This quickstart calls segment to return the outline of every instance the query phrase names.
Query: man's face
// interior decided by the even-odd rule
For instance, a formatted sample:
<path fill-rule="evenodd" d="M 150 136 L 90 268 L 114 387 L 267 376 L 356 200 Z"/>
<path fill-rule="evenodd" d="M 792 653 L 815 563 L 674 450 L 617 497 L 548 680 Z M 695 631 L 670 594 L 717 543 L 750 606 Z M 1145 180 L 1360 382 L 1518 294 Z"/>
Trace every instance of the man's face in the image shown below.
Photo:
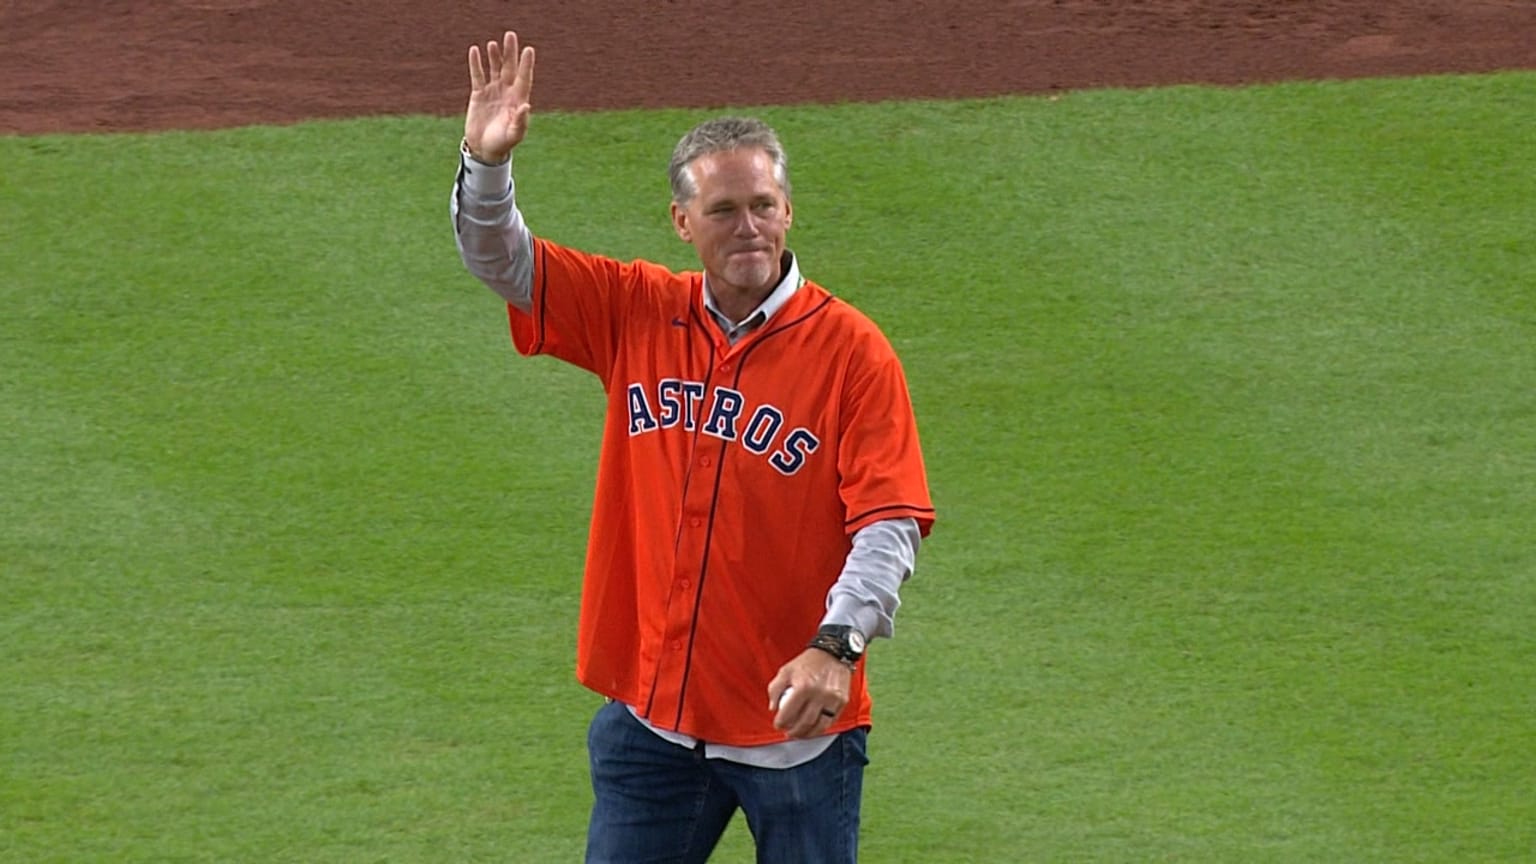
<path fill-rule="evenodd" d="M 775 175 L 772 158 L 762 149 L 753 147 L 705 154 L 688 165 L 697 191 L 686 205 L 672 204 L 674 226 L 680 238 L 694 246 L 719 301 L 726 294 L 748 295 L 761 299 L 781 278 L 779 266 L 792 216 L 790 204 Z"/>

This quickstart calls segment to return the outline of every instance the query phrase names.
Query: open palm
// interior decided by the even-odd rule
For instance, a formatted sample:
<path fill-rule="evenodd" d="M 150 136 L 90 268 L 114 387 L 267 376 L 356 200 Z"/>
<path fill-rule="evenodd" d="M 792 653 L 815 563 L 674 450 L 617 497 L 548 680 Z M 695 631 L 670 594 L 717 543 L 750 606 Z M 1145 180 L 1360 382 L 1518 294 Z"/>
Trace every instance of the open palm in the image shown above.
<path fill-rule="evenodd" d="M 490 163 L 502 162 L 525 136 L 531 108 L 530 98 L 534 72 L 534 50 L 531 46 L 520 49 L 516 32 L 506 31 L 501 43 L 487 42 L 483 66 L 479 46 L 470 46 L 468 56 L 471 90 L 465 121 L 465 139 L 471 153 L 478 159 Z"/>

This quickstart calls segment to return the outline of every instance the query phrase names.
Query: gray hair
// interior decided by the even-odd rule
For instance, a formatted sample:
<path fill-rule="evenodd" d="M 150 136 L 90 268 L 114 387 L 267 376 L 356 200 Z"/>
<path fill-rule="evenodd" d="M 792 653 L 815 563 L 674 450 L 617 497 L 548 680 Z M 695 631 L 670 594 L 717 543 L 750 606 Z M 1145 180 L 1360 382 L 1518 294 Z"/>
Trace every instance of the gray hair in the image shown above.
<path fill-rule="evenodd" d="M 668 169 L 673 201 L 685 206 L 697 192 L 693 177 L 688 169 L 692 162 L 704 155 L 743 148 L 759 148 L 766 152 L 773 162 L 776 178 L 787 199 L 790 193 L 787 157 L 775 131 L 765 123 L 754 118 L 727 116 L 704 121 L 687 133 L 676 145 Z"/>

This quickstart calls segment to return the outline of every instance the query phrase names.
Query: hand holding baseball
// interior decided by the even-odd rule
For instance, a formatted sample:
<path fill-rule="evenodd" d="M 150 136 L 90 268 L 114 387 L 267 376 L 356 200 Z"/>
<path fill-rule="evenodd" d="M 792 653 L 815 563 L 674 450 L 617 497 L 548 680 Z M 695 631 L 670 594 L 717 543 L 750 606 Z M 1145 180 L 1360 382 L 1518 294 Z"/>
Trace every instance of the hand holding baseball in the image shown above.
<path fill-rule="evenodd" d="M 487 42 L 483 65 L 479 46 L 470 46 L 468 56 L 471 89 L 465 121 L 465 140 L 472 156 L 481 161 L 492 164 L 504 161 L 525 135 L 531 108 L 530 100 L 534 68 L 534 49 L 530 46 L 520 48 L 516 32 L 506 31 L 502 42 Z"/>
<path fill-rule="evenodd" d="M 808 738 L 823 734 L 847 704 L 850 698 L 851 671 L 843 662 L 820 649 L 808 648 L 781 668 L 768 687 L 769 709 L 775 713 L 774 726 L 791 738 Z"/>

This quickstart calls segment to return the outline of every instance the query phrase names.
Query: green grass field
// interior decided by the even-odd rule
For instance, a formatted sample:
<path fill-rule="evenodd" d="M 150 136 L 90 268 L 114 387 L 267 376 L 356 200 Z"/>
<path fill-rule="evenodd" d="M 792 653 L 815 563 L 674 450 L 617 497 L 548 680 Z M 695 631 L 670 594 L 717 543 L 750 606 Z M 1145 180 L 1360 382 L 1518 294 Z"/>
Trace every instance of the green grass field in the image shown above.
<path fill-rule="evenodd" d="M 790 146 L 798 212 L 791 240 L 808 275 L 867 310 L 904 354 L 941 518 L 905 594 L 895 640 L 871 650 L 877 718 L 865 804 L 864 859 L 873 862 L 1519 862 L 1536 856 L 1536 155 L 1536 74 L 1085 93 L 1046 98 L 762 109 Z M 498 301 L 459 268 L 446 215 L 459 121 L 410 118 L 139 136 L 0 138 L 0 862 L 398 862 L 578 860 L 587 813 L 584 726 L 597 701 L 571 675 L 578 582 L 603 401 L 594 378 L 513 354 Z M 517 161 L 521 202 L 535 232 L 594 251 L 693 266 L 666 223 L 665 157 L 697 111 L 539 115 Z M 751 859 L 738 821 L 715 860 Z"/>

